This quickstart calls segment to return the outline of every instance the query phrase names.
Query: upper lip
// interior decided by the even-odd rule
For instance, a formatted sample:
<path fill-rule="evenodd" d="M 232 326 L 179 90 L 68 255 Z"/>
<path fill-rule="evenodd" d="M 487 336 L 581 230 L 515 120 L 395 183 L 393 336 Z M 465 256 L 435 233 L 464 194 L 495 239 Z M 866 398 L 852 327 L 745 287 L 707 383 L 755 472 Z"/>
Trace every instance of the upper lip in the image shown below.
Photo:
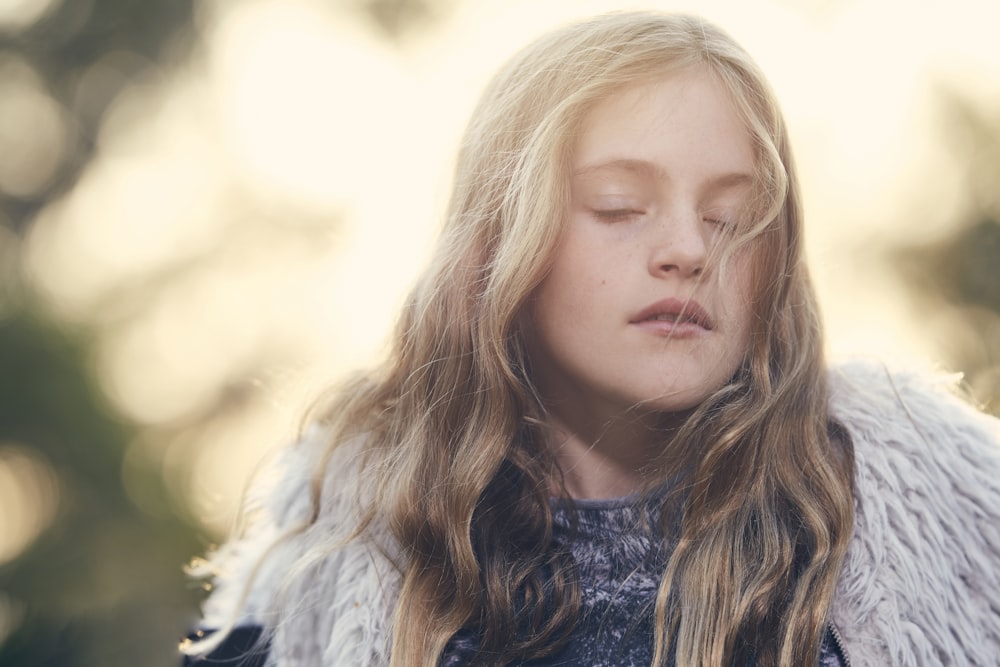
<path fill-rule="evenodd" d="M 707 330 L 713 330 L 714 322 L 707 312 L 697 301 L 690 299 L 666 298 L 651 304 L 640 311 L 629 320 L 633 324 L 649 320 L 665 315 L 673 317 L 680 322 L 691 322 Z"/>

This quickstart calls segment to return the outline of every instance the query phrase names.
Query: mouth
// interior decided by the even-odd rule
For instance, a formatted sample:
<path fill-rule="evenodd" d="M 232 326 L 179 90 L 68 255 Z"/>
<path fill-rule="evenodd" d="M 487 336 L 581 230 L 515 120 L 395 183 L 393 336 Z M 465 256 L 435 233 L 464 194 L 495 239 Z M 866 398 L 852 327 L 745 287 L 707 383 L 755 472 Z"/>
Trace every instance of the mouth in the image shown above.
<path fill-rule="evenodd" d="M 689 328 L 693 327 L 707 331 L 714 330 L 715 324 L 708 314 L 695 300 L 684 300 L 671 298 L 655 302 L 642 310 L 630 319 L 630 324 L 664 327 L 671 329 L 683 325 Z"/>

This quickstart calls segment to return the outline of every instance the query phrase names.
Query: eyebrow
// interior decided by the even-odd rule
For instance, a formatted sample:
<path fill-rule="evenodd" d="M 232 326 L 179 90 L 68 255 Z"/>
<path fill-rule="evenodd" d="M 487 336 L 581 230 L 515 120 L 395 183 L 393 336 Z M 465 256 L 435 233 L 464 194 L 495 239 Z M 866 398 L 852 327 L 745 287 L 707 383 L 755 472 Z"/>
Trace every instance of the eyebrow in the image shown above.
<path fill-rule="evenodd" d="M 583 166 L 573 172 L 573 177 L 585 177 L 604 171 L 621 171 L 664 179 L 668 178 L 668 174 L 658 165 L 650 161 L 628 158 L 619 158 Z M 708 189 L 726 189 L 751 184 L 753 180 L 753 175 L 743 172 L 727 172 L 711 178 L 708 183 Z"/>

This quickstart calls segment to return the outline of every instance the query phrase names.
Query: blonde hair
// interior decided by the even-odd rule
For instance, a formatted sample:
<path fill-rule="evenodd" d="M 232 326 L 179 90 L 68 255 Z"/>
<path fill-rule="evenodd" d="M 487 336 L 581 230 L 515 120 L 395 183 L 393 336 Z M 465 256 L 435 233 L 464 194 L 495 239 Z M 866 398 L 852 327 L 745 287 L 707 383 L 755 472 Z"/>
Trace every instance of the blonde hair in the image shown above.
<path fill-rule="evenodd" d="M 554 543 L 550 493 L 561 472 L 543 443 L 544 410 L 536 396 L 519 321 L 528 299 L 544 277 L 559 238 L 568 200 L 568 166 L 580 121 L 595 104 L 626 87 L 686 68 L 699 68 L 717 78 L 730 95 L 754 143 L 757 158 L 756 217 L 737 231 L 736 242 L 750 244 L 755 256 L 754 319 L 747 358 L 732 380 L 706 400 L 664 444 L 658 475 L 679 474 L 682 481 L 664 503 L 663 522 L 680 526 L 679 542 L 667 566 L 656 604 L 655 665 L 674 655 L 678 665 L 723 665 L 753 653 L 761 666 L 815 663 L 852 523 L 852 457 L 849 439 L 830 422 L 817 307 L 802 256 L 802 214 L 785 129 L 772 92 L 748 55 L 726 33 L 696 17 L 639 12 L 606 15 L 550 33 L 521 51 L 494 77 L 474 113 L 462 143 L 446 222 L 435 257 L 405 305 L 389 358 L 382 367 L 347 384 L 323 410 L 331 435 L 330 452 L 360 435 L 364 442 L 364 469 L 374 472 L 358 533 L 377 523 L 387 528 L 402 551 L 402 586 L 393 626 L 392 665 L 436 665 L 449 639 L 461 628 L 473 627 L 481 639 L 482 655 L 497 664 L 551 654 L 566 641 L 577 618 L 580 592 L 568 547 Z M 320 482 L 313 505 L 320 512 Z"/>

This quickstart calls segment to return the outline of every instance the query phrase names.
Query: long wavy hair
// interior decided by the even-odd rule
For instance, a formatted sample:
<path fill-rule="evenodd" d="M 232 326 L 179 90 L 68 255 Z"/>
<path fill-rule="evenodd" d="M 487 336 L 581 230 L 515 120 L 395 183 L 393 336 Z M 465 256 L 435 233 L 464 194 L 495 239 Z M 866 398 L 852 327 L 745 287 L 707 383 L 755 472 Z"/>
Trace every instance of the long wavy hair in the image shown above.
<path fill-rule="evenodd" d="M 580 587 L 568 547 L 554 541 L 551 498 L 561 473 L 545 442 L 545 410 L 534 389 L 522 325 L 525 306 L 545 276 L 568 210 L 570 157 L 581 121 L 595 104 L 622 90 L 691 67 L 715 78 L 729 94 L 752 139 L 757 160 L 754 215 L 734 232 L 730 249 L 745 244 L 753 254 L 753 325 L 744 361 L 733 377 L 687 416 L 681 428 L 663 433 L 663 454 L 651 477 L 680 479 L 663 501 L 662 521 L 678 536 L 655 605 L 655 664 L 722 666 L 753 654 L 760 665 L 814 665 L 852 527 L 853 452 L 847 435 L 830 420 L 817 305 L 803 259 L 802 212 L 785 127 L 772 92 L 750 57 L 724 31 L 696 17 L 641 12 L 605 15 L 546 35 L 517 54 L 488 85 L 463 137 L 446 222 L 433 260 L 406 302 L 387 359 L 379 368 L 347 383 L 325 403 L 321 418 L 330 432 L 329 455 L 349 441 L 363 441 L 363 469 L 371 473 L 357 535 L 377 524 L 387 530 L 398 548 L 402 585 L 393 622 L 392 665 L 436 665 L 449 639 L 463 627 L 478 634 L 483 664 L 500 664 L 552 654 L 565 643 L 579 615 Z M 317 491 L 314 517 L 322 511 Z"/>

